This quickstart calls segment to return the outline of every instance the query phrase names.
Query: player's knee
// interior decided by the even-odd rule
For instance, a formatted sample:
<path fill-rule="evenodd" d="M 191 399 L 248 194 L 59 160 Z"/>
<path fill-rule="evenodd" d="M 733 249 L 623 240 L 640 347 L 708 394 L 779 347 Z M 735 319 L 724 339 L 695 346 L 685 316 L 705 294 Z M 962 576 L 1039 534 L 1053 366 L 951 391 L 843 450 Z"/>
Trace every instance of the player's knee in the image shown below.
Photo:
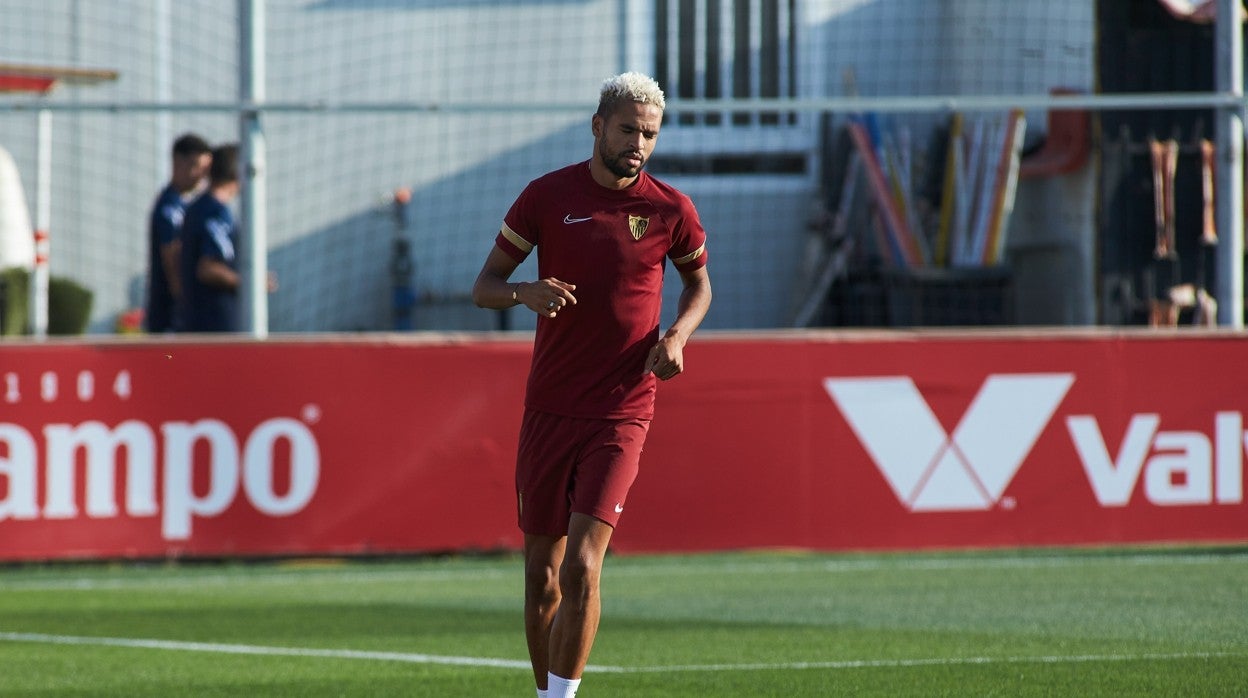
<path fill-rule="evenodd" d="M 600 574 L 601 562 L 589 556 L 570 556 L 565 560 L 560 572 L 560 587 L 564 596 L 573 599 L 584 598 L 597 594 Z"/>
<path fill-rule="evenodd" d="M 533 600 L 548 601 L 559 597 L 559 582 L 557 570 L 552 566 L 543 562 L 526 564 L 525 575 L 525 584 L 526 596 Z"/>

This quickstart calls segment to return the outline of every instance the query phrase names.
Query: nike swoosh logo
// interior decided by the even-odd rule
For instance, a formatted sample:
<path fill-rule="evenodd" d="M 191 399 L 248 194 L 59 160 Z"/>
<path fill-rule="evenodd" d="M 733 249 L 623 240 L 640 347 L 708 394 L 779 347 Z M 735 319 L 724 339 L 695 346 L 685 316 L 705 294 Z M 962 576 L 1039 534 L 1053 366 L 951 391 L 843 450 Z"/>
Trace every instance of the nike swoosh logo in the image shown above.
<path fill-rule="evenodd" d="M 618 513 L 622 513 L 623 509 L 622 505 L 621 505 L 617 503 L 615 506 L 615 512 Z"/>
<path fill-rule="evenodd" d="M 566 214 L 563 220 L 563 224 L 570 224 L 587 221 L 591 220 L 592 217 L 576 218 L 571 218 L 570 214 Z"/>

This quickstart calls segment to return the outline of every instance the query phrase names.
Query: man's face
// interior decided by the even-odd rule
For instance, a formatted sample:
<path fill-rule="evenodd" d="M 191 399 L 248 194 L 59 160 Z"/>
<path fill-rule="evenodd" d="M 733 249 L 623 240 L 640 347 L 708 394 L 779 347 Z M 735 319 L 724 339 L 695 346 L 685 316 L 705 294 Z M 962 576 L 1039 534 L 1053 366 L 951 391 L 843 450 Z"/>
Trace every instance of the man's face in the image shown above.
<path fill-rule="evenodd" d="M 173 180 L 178 187 L 184 190 L 192 189 L 207 176 L 211 163 L 212 158 L 210 153 L 187 155 L 176 155 L 173 159 Z"/>
<path fill-rule="evenodd" d="M 617 177 L 624 179 L 636 177 L 648 160 L 656 143 L 662 119 L 662 110 L 655 105 L 627 102 L 605 117 L 597 115 L 593 116 L 593 128 L 598 156 L 604 165 Z"/>

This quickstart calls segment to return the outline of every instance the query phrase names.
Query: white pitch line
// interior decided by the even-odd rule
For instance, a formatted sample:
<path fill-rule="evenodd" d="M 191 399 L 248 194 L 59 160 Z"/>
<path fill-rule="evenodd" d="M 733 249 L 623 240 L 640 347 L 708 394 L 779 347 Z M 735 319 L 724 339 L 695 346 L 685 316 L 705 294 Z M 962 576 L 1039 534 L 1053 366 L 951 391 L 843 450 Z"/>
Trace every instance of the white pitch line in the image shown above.
<path fill-rule="evenodd" d="M 283 647 L 128 638 L 75 636 L 34 633 L 0 632 L 0 641 L 44 644 L 97 646 L 248 655 L 280 656 L 379 661 L 530 670 L 528 661 L 471 657 L 376 651 Z M 617 673 L 712 672 L 778 670 L 842 670 L 864 668 L 898 668 L 932 666 L 978 665 L 1022 663 L 1045 664 L 1202 659 L 1245 656 L 1237 653 L 1160 653 L 1051 656 L 964 657 L 909 659 L 849 660 L 817 662 L 757 663 L 628 667 L 597 665 L 586 666 L 586 671 L 592 673 Z"/>
<path fill-rule="evenodd" d="M 1200 659 L 1242 656 L 1234 653 L 1151 653 L 1130 655 L 1015 656 L 1011 657 L 962 657 L 910 659 L 852 660 L 817 662 L 761 663 L 659 666 L 649 667 L 597 667 L 597 671 L 608 673 L 714 672 L 776 670 L 833 670 L 867 668 L 897 668 L 935 666 L 1008 664 L 1045 664 Z"/>
<path fill-rule="evenodd" d="M 0 641 L 65 645 L 83 645 L 231 654 L 366 660 L 515 669 L 532 669 L 528 661 L 376 651 L 283 647 L 128 638 L 73 636 L 32 633 L 0 632 Z"/>

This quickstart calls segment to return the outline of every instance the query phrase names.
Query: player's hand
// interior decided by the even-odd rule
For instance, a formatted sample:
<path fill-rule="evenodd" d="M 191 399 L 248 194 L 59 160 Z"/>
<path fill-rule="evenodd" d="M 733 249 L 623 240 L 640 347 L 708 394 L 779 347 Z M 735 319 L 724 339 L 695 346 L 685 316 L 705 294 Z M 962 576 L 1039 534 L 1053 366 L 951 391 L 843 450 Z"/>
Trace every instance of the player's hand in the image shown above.
<path fill-rule="evenodd" d="M 516 290 L 516 298 L 530 309 L 539 314 L 551 318 L 555 318 L 559 312 L 569 305 L 575 305 L 577 301 L 572 292 L 576 286 L 553 277 L 548 277 L 534 282 L 519 284 Z"/>
<path fill-rule="evenodd" d="M 645 372 L 652 373 L 661 380 L 668 380 L 683 372 L 683 350 L 684 342 L 673 336 L 663 336 L 649 352 L 645 365 Z"/>

